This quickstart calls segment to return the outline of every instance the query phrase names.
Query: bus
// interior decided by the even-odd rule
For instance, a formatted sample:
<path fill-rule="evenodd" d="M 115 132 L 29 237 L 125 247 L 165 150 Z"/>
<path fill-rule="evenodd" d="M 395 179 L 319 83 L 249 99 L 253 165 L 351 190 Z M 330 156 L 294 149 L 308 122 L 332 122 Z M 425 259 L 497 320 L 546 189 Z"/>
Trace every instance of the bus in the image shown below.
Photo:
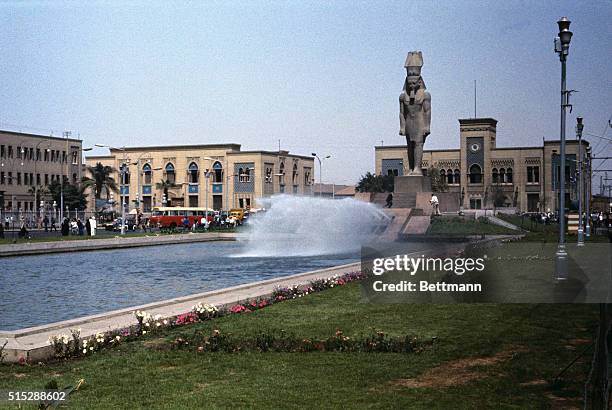
<path fill-rule="evenodd" d="M 183 223 L 184 218 L 187 217 L 189 221 L 189 228 L 197 221 L 198 222 L 207 214 L 207 220 L 210 222 L 214 219 L 215 211 L 209 208 L 207 213 L 207 208 L 201 207 L 154 207 L 152 210 L 152 215 L 149 220 L 150 226 L 157 226 L 161 228 L 174 228 L 184 226 Z"/>

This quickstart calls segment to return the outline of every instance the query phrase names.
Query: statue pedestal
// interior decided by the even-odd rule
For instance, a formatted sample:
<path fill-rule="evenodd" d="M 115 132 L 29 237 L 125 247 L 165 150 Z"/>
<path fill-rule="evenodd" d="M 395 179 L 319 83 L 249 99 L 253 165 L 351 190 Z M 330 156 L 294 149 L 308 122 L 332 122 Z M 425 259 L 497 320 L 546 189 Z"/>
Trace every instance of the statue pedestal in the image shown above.
<path fill-rule="evenodd" d="M 427 192 L 431 192 L 431 181 L 430 177 L 426 176 L 414 175 L 408 175 L 406 176 L 396 176 L 394 179 L 394 193 L 408 193 Z"/>

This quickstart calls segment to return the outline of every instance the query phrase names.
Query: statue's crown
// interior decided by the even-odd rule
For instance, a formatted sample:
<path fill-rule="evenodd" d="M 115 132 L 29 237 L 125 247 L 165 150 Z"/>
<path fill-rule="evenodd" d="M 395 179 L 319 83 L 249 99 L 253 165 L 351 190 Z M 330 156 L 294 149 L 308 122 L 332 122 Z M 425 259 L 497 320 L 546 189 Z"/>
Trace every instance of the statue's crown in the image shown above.
<path fill-rule="evenodd" d="M 423 62 L 422 53 L 419 51 L 412 51 L 408 53 L 405 63 L 404 67 L 416 67 L 420 68 L 423 66 Z"/>

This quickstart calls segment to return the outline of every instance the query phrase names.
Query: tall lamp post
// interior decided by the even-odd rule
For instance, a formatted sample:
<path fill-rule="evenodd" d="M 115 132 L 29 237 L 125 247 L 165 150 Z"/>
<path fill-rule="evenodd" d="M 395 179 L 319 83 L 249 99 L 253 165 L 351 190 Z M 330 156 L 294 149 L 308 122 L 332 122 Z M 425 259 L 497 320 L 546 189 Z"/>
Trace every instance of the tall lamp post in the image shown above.
<path fill-rule="evenodd" d="M 36 144 L 35 148 L 35 152 L 36 158 L 35 156 L 34 171 L 34 175 L 36 179 L 34 187 L 34 205 L 37 211 L 39 210 L 38 197 L 38 183 L 37 164 L 42 159 L 38 157 L 38 149 L 41 143 L 47 142 L 48 145 L 45 151 L 46 153 L 50 152 L 50 145 L 51 145 L 50 141 L 45 140 L 41 140 Z M 39 222 L 41 218 L 39 218 L 39 212 L 35 212 L 36 224 L 37 227 L 41 227 L 40 226 Z M 42 217 L 42 209 L 40 213 Z"/>
<path fill-rule="evenodd" d="M 562 17 L 557 23 L 559 28 L 558 36 L 555 40 L 555 51 L 559 56 L 561 64 L 561 105 L 560 134 L 560 173 L 559 177 L 560 181 L 559 228 L 559 239 L 557 253 L 556 251 L 555 276 L 556 280 L 563 280 L 567 279 L 567 255 L 565 243 L 565 143 L 566 108 L 569 106 L 569 94 L 566 88 L 566 64 L 572 33 L 569 29 L 571 22 L 566 17 Z"/>
<path fill-rule="evenodd" d="M 579 197 L 579 218 L 578 235 L 578 239 L 577 246 L 584 246 L 583 214 L 583 198 L 584 194 L 583 183 L 583 165 L 582 138 L 582 134 L 584 126 L 582 117 L 577 117 L 576 133 L 578 140 L 579 144 L 578 155 L 579 159 L 578 163 L 579 181 L 578 193 Z"/>
<path fill-rule="evenodd" d="M 586 187 L 586 193 L 585 197 L 586 201 L 586 218 L 585 222 L 586 226 L 585 233 L 586 238 L 589 239 L 590 237 L 590 230 L 591 220 L 590 207 L 591 185 L 592 177 L 591 173 L 590 152 L 590 146 L 587 150 L 586 155 L 585 162 L 586 160 L 585 169 L 588 177 Z"/>
<path fill-rule="evenodd" d="M 319 197 L 323 196 L 322 195 L 322 159 L 314 152 L 310 154 L 317 159 L 319 163 L 319 172 L 320 176 Z M 323 160 L 327 159 L 331 157 L 331 155 L 328 155 L 324 157 Z"/>

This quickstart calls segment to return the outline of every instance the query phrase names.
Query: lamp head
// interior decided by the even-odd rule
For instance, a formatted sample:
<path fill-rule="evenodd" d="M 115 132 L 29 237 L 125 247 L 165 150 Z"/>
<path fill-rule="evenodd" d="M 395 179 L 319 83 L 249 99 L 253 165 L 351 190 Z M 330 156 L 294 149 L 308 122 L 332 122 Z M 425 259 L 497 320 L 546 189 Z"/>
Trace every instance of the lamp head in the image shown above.
<path fill-rule="evenodd" d="M 314 157 L 318 156 L 317 155 L 317 154 L 313 152 L 313 153 L 310 154 Z"/>
<path fill-rule="evenodd" d="M 563 17 L 557 22 L 559 29 L 559 33 L 558 35 L 561 43 L 564 48 L 569 47 L 570 42 L 573 34 L 569 29 L 571 23 L 572 22 L 565 17 Z"/>
<path fill-rule="evenodd" d="M 582 135 L 583 127 L 584 129 L 583 119 L 582 117 L 578 117 L 576 118 L 577 122 L 576 129 L 578 134 L 581 135 Z"/>

